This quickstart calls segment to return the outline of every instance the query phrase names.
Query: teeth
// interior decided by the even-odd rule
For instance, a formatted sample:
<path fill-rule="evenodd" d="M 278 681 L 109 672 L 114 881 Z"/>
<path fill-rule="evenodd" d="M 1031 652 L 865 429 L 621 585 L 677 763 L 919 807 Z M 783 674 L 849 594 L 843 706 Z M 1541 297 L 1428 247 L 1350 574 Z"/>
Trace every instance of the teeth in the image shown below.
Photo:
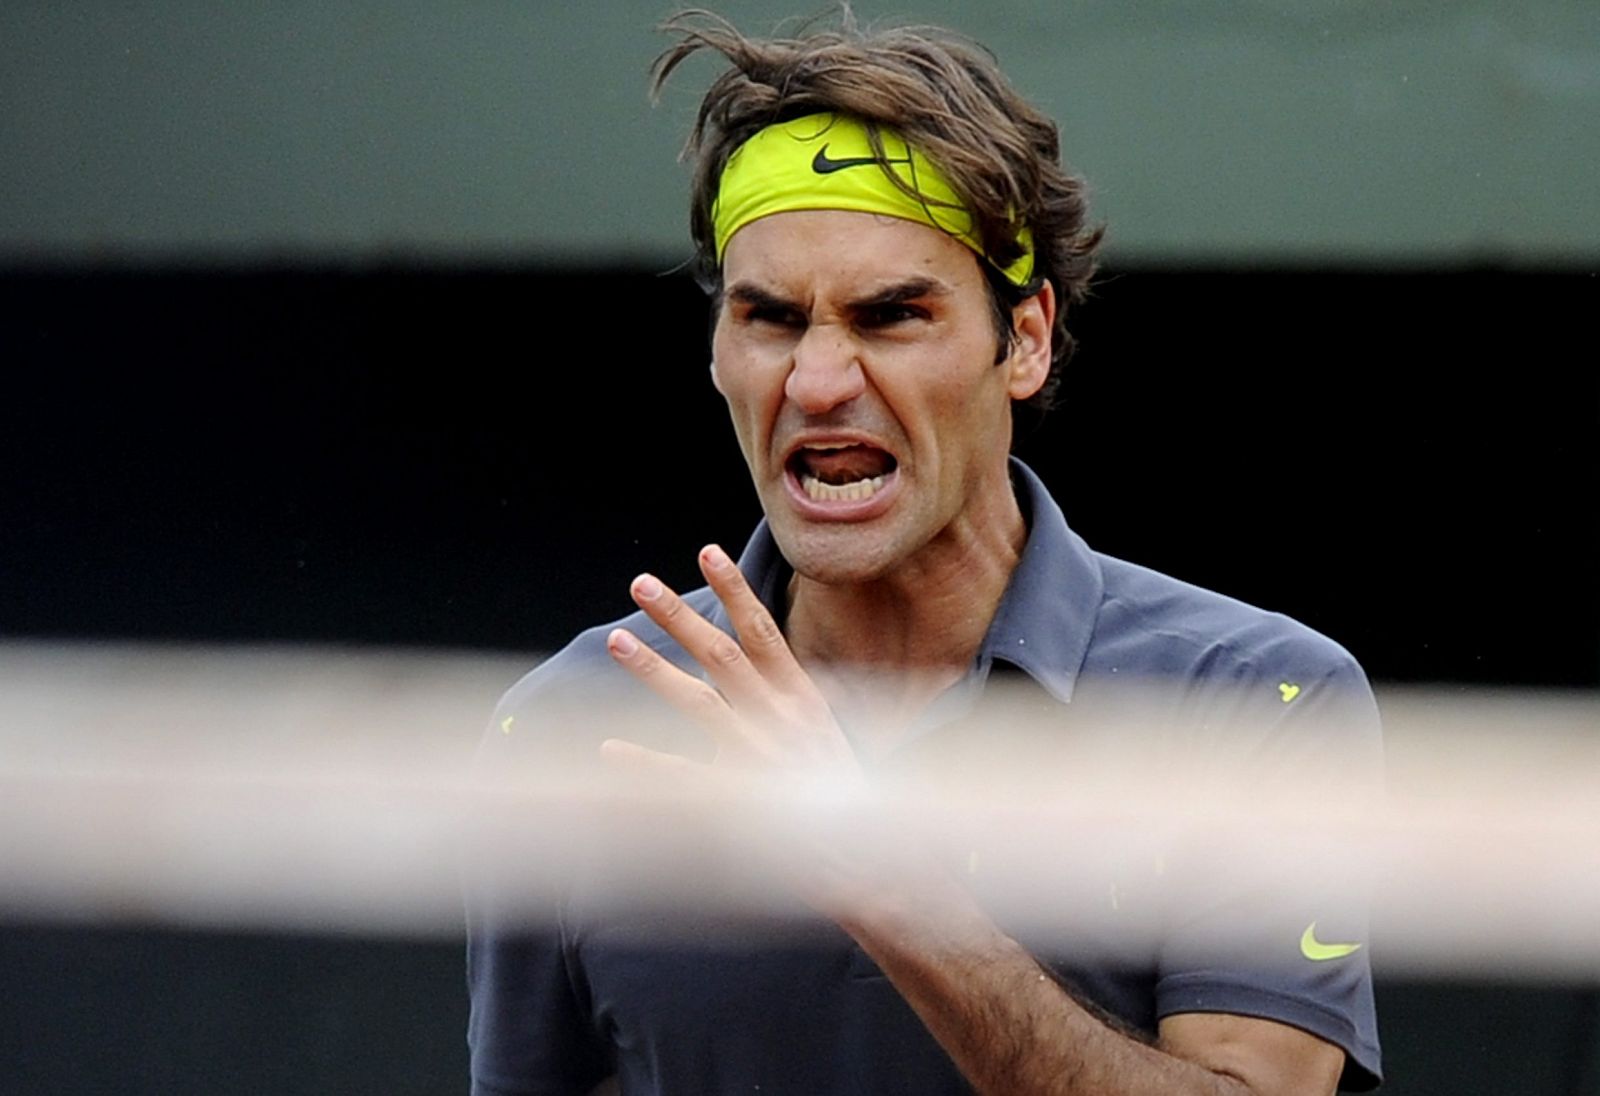
<path fill-rule="evenodd" d="M 818 451 L 830 451 L 849 448 L 858 443 L 848 442 L 842 442 L 830 443 L 825 442 L 821 443 L 806 443 L 805 448 Z"/>
<path fill-rule="evenodd" d="M 840 485 L 831 485 L 807 474 L 802 474 L 799 478 L 803 488 L 810 498 L 817 501 L 856 501 L 870 497 L 884 485 L 884 476 L 877 476 Z"/>

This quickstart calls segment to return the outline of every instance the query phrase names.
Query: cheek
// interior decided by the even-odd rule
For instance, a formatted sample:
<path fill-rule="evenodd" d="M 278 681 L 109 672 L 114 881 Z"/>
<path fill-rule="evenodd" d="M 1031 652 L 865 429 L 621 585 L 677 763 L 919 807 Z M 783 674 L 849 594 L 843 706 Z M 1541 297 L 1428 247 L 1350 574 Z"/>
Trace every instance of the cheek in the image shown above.
<path fill-rule="evenodd" d="M 774 417 L 776 402 L 771 395 L 772 385 L 764 383 L 760 375 L 747 369 L 730 369 L 719 365 L 717 372 L 717 388 L 725 400 L 730 418 L 741 447 L 748 456 L 764 450 Z"/>
<path fill-rule="evenodd" d="M 941 476 L 964 481 L 972 474 L 972 466 L 985 460 L 995 452 L 1009 448 L 1010 403 L 1004 368 L 987 366 L 981 374 L 970 373 L 928 392 L 919 414 L 934 448 L 941 455 Z"/>
<path fill-rule="evenodd" d="M 774 369 L 760 353 L 754 352 L 747 339 L 727 333 L 719 326 L 712 340 L 713 360 L 713 380 L 718 392 L 723 396 L 736 423 L 749 419 L 760 419 L 762 407 L 770 402 L 772 389 L 776 386 L 781 394 L 781 379 L 773 380 Z"/>
<path fill-rule="evenodd" d="M 938 374 L 940 380 L 924 389 L 924 402 L 930 413 L 944 422 L 954 422 L 975 426 L 992 418 L 995 408 L 1004 408 L 1010 401 L 1006 390 L 1007 374 L 1004 367 L 989 364 L 985 358 L 980 366 L 973 364 L 975 359 L 969 358 Z"/>

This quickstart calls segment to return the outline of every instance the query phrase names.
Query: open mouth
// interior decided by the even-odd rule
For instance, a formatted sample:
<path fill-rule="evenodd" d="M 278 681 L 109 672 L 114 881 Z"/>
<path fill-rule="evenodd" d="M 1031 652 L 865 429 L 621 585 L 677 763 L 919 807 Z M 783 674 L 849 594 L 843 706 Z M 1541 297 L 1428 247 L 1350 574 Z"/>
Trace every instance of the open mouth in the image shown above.
<path fill-rule="evenodd" d="M 897 466 L 897 459 L 886 450 L 863 443 L 809 443 L 796 450 L 787 461 L 789 470 L 809 498 L 819 502 L 859 501 L 869 498 L 882 488 Z"/>

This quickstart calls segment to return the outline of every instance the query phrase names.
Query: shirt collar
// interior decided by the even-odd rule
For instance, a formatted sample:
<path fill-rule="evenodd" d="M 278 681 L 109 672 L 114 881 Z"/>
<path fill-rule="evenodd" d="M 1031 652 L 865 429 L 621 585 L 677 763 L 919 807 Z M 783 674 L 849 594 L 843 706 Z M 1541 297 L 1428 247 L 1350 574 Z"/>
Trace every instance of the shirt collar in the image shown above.
<path fill-rule="evenodd" d="M 1024 549 L 975 659 L 974 673 L 982 681 L 998 658 L 1026 672 L 1060 702 L 1069 702 L 1091 641 L 1103 593 L 1103 579 L 1098 560 L 1082 539 L 1070 530 L 1060 509 L 1036 474 L 1018 459 L 1010 458 L 1011 478 L 1030 531 Z M 763 518 L 740 556 L 739 566 L 758 597 L 779 621 L 784 617 L 787 587 L 792 573 Z M 719 627 L 730 631 L 726 610 L 715 602 L 708 618 Z"/>
<path fill-rule="evenodd" d="M 1027 542 L 978 653 L 980 672 L 1000 658 L 1025 671 L 1060 701 L 1069 702 L 1092 639 L 1105 586 L 1098 559 L 1083 540 L 1070 530 L 1061 510 L 1037 475 L 1018 459 L 1011 458 L 1011 475 L 1029 530 Z"/>

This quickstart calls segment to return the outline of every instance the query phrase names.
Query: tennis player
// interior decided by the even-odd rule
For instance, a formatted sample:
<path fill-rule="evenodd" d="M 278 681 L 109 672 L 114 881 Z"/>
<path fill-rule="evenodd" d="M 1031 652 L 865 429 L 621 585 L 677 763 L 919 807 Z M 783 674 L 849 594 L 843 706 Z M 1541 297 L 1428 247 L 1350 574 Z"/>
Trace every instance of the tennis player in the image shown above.
<path fill-rule="evenodd" d="M 1377 764 L 1377 715 L 1360 668 L 1342 648 L 1295 622 L 1090 550 L 1032 470 L 1010 456 L 1015 412 L 1049 405 L 1073 343 L 1064 322 L 1089 287 L 1100 233 L 1088 222 L 1083 183 L 1061 166 L 1056 125 L 1017 95 L 985 52 L 939 30 L 823 31 L 792 39 L 757 40 L 708 15 L 671 20 L 677 43 L 657 61 L 658 87 L 687 56 L 709 49 L 729 64 L 704 97 L 693 133 L 692 239 L 715 312 L 712 369 L 766 517 L 736 560 L 715 544 L 698 556 L 706 587 L 682 594 L 648 573 L 631 584 L 638 614 L 587 632 L 513 688 L 497 710 L 483 752 L 489 766 L 526 753 L 587 757 L 682 785 L 824 775 L 853 787 L 925 779 L 996 751 L 1033 750 L 1056 761 L 1100 732 L 1088 717 L 1121 681 L 1161 682 L 1170 704 L 1160 750 L 1168 762 L 1207 764 L 1221 727 L 1248 727 L 1248 749 L 1228 754 L 1263 775 L 1338 758 L 1330 783 L 1344 789 L 1368 782 Z M 1065 909 L 1051 942 L 1034 944 L 986 912 L 977 864 L 853 833 L 820 837 L 792 854 L 785 879 L 816 917 L 774 939 L 731 917 L 668 944 L 651 912 L 612 909 L 582 873 L 552 889 L 548 916 L 529 926 L 501 917 L 490 890 L 476 897 L 469 953 L 473 1092 L 583 1095 L 615 1078 L 624 1093 L 1211 1094 L 1293 1096 L 1375 1086 L 1380 1060 L 1360 903 L 1351 894 L 1281 897 L 1230 878 L 1226 865 L 1141 864 L 1087 890 L 1106 900 L 1097 911 Z M 634 691 L 681 713 L 693 736 L 644 741 L 565 716 Z M 1054 718 L 1059 741 L 1017 743 L 982 718 L 984 698 L 999 680 L 1022 684 Z M 1101 932 L 1120 918 L 1152 930 L 1126 946 Z"/>

